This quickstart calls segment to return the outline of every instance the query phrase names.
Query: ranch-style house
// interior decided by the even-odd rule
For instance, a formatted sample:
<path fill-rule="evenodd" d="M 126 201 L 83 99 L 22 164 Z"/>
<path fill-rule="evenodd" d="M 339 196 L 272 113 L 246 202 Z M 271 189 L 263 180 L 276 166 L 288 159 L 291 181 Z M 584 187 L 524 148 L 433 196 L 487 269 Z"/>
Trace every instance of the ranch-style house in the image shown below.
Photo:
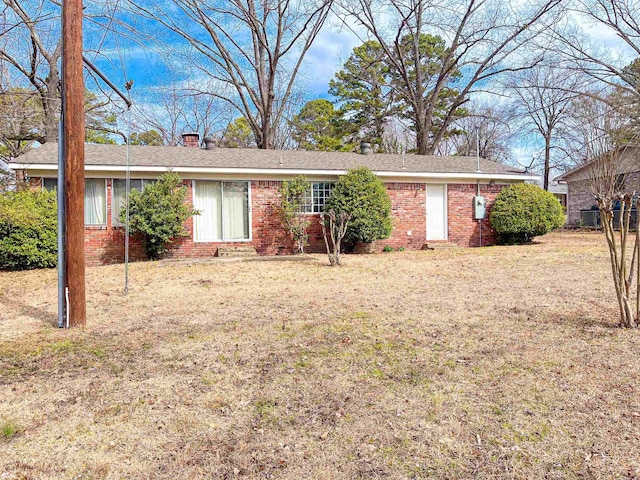
<path fill-rule="evenodd" d="M 388 154 L 359 153 L 215 148 L 210 142 L 202 149 L 197 134 L 184 134 L 184 147 L 131 146 L 129 157 L 132 188 L 139 189 L 169 169 L 180 175 L 188 192 L 187 201 L 202 213 L 186 221 L 189 237 L 177 239 L 168 256 L 180 258 L 215 256 L 236 247 L 263 255 L 287 254 L 293 252 L 293 241 L 285 230 L 278 215 L 279 191 L 282 181 L 300 175 L 306 176 L 312 184 L 308 209 L 314 219 L 309 230 L 309 252 L 320 252 L 325 249 L 318 216 L 336 181 L 351 168 L 367 166 L 384 182 L 392 202 L 393 229 L 390 237 L 369 246 L 369 250 L 378 251 L 388 245 L 394 248 L 419 249 L 441 242 L 469 247 L 495 244 L 495 233 L 490 226 L 488 216 L 496 196 L 507 184 L 537 180 L 536 176 L 487 160 L 463 156 L 427 156 Z M 118 220 L 124 197 L 128 146 L 85 144 L 85 243 L 87 263 L 91 265 L 122 262 L 124 257 L 124 227 Z M 35 188 L 53 189 L 57 184 L 58 144 L 44 144 L 15 159 L 9 165 Z M 483 220 L 476 220 L 474 203 L 477 193 L 485 199 L 487 214 Z M 141 243 L 132 237 L 130 253 L 131 259 L 144 259 Z"/>

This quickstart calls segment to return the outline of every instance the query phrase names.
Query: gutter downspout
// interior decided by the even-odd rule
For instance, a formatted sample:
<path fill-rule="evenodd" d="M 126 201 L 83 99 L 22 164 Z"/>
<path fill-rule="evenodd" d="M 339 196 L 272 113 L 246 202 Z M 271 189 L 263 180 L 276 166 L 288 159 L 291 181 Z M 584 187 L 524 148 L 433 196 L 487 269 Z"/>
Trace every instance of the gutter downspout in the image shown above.
<path fill-rule="evenodd" d="M 479 229 L 479 246 L 481 247 L 483 246 L 482 239 L 482 219 L 478 219 Z M 478 179 L 477 184 L 477 196 L 480 196 L 481 192 L 480 191 L 480 182 Z"/>
<path fill-rule="evenodd" d="M 476 133 L 476 153 L 477 169 L 477 173 L 481 173 L 480 161 L 479 148 L 480 150 L 479 128 L 477 128 Z M 478 219 L 479 229 L 479 246 L 481 247 L 483 246 L 482 241 L 482 219 Z M 477 196 L 480 196 L 480 182 L 478 178 L 477 183 Z"/>

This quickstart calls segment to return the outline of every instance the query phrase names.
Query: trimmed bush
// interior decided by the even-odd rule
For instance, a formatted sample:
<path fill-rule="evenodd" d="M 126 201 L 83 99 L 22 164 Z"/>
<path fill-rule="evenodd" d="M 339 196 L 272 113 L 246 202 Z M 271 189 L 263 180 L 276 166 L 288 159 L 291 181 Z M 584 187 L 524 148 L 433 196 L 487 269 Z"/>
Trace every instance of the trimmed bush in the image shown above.
<path fill-rule="evenodd" d="M 349 171 L 346 175 L 339 178 L 325 206 L 325 212 L 333 210 L 337 213 L 344 212 L 350 214 L 350 219 L 344 241 L 352 245 L 358 242 L 370 243 L 377 240 L 387 238 L 391 233 L 391 200 L 381 180 L 369 169 L 365 167 L 359 167 Z"/>
<path fill-rule="evenodd" d="M 143 238 L 144 249 L 149 259 L 157 259 L 167 251 L 174 238 L 189 236 L 188 232 L 184 226 L 184 222 L 191 216 L 198 214 L 198 211 L 185 204 L 187 189 L 182 184 L 181 178 L 175 173 L 169 172 L 159 177 L 157 181 L 146 185 L 142 192 L 133 189 L 129 196 L 129 222 L 131 234 L 140 234 Z M 124 223 L 126 219 L 126 210 L 122 208 L 119 220 Z"/>
<path fill-rule="evenodd" d="M 9 270 L 19 270 L 54 267 L 57 262 L 57 204 L 55 192 L 27 190 L 13 191 L 0 194 L 0 269 Z"/>
<path fill-rule="evenodd" d="M 308 216 L 306 214 L 310 199 L 311 184 L 307 178 L 303 176 L 298 176 L 291 180 L 286 180 L 282 182 L 280 190 L 280 215 L 287 230 L 295 242 L 296 253 L 304 254 L 304 248 L 308 241 L 308 235 L 307 230 L 311 223 Z"/>
<path fill-rule="evenodd" d="M 521 244 L 530 242 L 534 237 L 546 234 L 550 231 L 563 225 L 565 220 L 562 207 L 556 197 L 552 194 L 535 185 L 522 183 L 512 185 L 503 189 L 497 197 L 491 211 L 490 220 L 492 226 L 497 232 L 499 242 L 505 244 Z"/>

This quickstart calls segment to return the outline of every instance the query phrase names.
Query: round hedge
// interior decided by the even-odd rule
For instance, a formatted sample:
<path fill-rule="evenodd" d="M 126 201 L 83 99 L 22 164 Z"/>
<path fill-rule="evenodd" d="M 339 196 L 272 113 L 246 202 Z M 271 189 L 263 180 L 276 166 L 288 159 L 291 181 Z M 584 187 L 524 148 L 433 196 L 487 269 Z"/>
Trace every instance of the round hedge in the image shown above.
<path fill-rule="evenodd" d="M 369 169 L 365 167 L 359 167 L 349 171 L 346 175 L 340 177 L 325 205 L 325 211 L 333 210 L 337 213 L 346 212 L 351 215 L 344 240 L 348 244 L 354 244 L 358 242 L 370 243 L 377 240 L 389 237 L 391 230 L 391 200 L 382 181 Z"/>
<path fill-rule="evenodd" d="M 497 197 L 491 211 L 490 220 L 492 226 L 498 234 L 498 242 L 506 244 L 517 244 L 528 243 L 536 236 L 543 235 L 554 229 L 563 225 L 565 221 L 562 207 L 555 196 L 539 187 L 531 184 L 522 183 L 512 185 L 503 189 Z"/>

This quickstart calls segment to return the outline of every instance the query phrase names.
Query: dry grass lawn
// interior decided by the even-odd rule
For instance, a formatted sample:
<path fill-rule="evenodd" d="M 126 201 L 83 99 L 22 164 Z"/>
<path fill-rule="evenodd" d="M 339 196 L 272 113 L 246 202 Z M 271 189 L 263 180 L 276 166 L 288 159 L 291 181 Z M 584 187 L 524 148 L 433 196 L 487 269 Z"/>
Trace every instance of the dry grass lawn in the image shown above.
<path fill-rule="evenodd" d="M 94 267 L 87 270 L 88 322 L 85 331 L 56 329 L 56 272 L 52 270 L 0 274 L 0 479 L 188 479 L 213 478 L 338 479 L 573 479 L 640 478 L 640 332 L 616 329 L 617 311 L 603 237 L 596 233 L 551 234 L 531 246 L 346 256 L 343 268 L 329 268 L 321 255 L 286 261 L 132 264 L 130 296 L 122 295 L 123 266 Z"/>

